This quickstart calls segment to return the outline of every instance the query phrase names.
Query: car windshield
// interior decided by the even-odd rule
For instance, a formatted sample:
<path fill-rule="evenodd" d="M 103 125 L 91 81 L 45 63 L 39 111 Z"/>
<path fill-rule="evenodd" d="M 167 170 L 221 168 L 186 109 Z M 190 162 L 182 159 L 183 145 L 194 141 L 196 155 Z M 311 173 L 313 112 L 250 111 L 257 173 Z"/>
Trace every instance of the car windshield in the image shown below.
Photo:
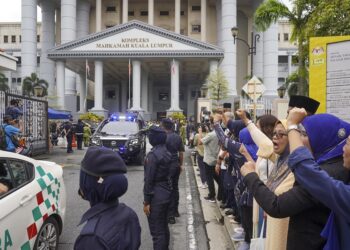
<path fill-rule="evenodd" d="M 125 121 L 110 121 L 104 125 L 100 131 L 101 134 L 112 135 L 127 135 L 134 134 L 138 133 L 138 127 L 137 123 Z"/>

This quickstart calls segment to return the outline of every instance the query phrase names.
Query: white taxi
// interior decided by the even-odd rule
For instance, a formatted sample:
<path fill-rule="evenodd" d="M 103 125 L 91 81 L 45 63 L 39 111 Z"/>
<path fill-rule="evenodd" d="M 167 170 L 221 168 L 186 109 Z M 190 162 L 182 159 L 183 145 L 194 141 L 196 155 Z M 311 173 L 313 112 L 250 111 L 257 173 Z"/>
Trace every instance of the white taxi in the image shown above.
<path fill-rule="evenodd" d="M 59 236 L 62 231 L 66 209 L 66 194 L 63 179 L 63 172 L 62 167 L 53 162 L 41 161 L 35 160 L 18 154 L 0 151 L 0 249 L 18 249 L 22 250 L 39 249 L 58 249 L 58 244 Z"/>

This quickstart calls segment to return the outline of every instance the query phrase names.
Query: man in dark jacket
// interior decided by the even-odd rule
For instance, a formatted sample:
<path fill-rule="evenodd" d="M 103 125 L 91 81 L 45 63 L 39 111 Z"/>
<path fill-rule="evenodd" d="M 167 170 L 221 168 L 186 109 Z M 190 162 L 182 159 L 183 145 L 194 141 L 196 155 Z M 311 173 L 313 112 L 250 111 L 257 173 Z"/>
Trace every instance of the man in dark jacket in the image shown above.
<path fill-rule="evenodd" d="M 182 138 L 177 134 L 173 131 L 174 125 L 173 121 L 167 118 L 162 120 L 162 125 L 166 132 L 167 133 L 166 146 L 171 155 L 170 171 L 170 175 L 172 183 L 172 195 L 169 207 L 168 216 L 168 221 L 171 225 L 176 223 L 175 217 L 180 217 L 178 210 L 179 202 L 179 187 L 178 189 L 179 178 L 181 171 L 183 163 L 183 158 L 184 146 L 182 142 Z"/>
<path fill-rule="evenodd" d="M 144 168 L 144 187 L 143 191 L 144 195 L 144 211 L 148 219 L 149 227 L 152 237 L 154 250 L 166 250 L 169 246 L 170 234 L 167 219 L 168 206 L 169 206 L 171 194 L 171 182 L 169 178 L 169 165 L 171 161 L 171 155 L 168 151 L 165 144 L 167 136 L 163 129 L 155 126 L 153 126 L 149 129 L 149 133 L 148 135 L 150 143 L 153 147 L 146 157 Z"/>
<path fill-rule="evenodd" d="M 78 122 L 75 128 L 75 133 L 77 140 L 77 148 L 78 150 L 82 150 L 83 149 L 82 146 L 83 138 L 84 128 L 84 124 L 81 119 L 78 119 Z"/>
<path fill-rule="evenodd" d="M 64 134 L 66 138 L 67 142 L 67 153 L 73 153 L 72 147 L 72 143 L 74 134 L 74 128 L 71 122 L 74 120 L 72 119 L 71 119 L 65 123 L 63 127 L 64 131 Z"/>
<path fill-rule="evenodd" d="M 124 204 L 119 202 L 119 198 L 127 191 L 128 183 L 126 176 L 126 166 L 119 154 L 109 149 L 101 147 L 90 147 L 86 153 L 81 164 L 79 194 L 86 200 L 90 202 L 91 207 L 82 217 L 80 224 L 86 222 L 82 230 L 75 243 L 74 250 L 81 250 L 89 249 L 100 250 L 122 250 L 126 249 L 133 250 L 139 249 L 141 229 L 137 215 L 133 210 Z"/>

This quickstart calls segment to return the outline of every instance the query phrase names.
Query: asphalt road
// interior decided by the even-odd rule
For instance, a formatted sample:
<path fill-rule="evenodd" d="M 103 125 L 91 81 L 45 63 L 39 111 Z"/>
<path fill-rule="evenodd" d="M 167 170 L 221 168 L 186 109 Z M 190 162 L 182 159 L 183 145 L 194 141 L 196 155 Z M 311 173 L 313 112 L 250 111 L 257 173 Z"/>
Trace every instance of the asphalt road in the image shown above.
<path fill-rule="evenodd" d="M 179 186 L 180 192 L 180 202 L 179 211 L 181 215 L 176 224 L 170 226 L 171 237 L 170 244 L 170 249 L 198 249 L 203 250 L 208 249 L 208 240 L 205 229 L 205 224 L 202 211 L 199 200 L 199 195 L 196 186 L 193 170 L 190 159 L 189 152 L 185 153 L 185 164 L 186 170 L 181 174 Z M 75 240 L 79 234 L 81 227 L 77 227 L 83 213 L 89 208 L 89 204 L 80 198 L 77 193 L 79 182 L 79 165 L 84 155 L 85 151 L 76 151 L 72 154 L 67 155 L 63 149 L 55 148 L 52 154 L 37 158 L 54 161 L 64 166 L 64 178 L 67 194 L 67 210 L 64 227 L 60 240 L 59 250 L 68 250 L 73 249 Z M 139 218 L 142 230 L 140 249 L 148 250 L 152 249 L 152 241 L 148 226 L 147 220 L 143 212 L 143 197 L 142 193 L 143 183 L 143 166 L 132 165 L 128 167 L 128 177 L 129 185 L 127 193 L 119 200 L 135 210 Z"/>

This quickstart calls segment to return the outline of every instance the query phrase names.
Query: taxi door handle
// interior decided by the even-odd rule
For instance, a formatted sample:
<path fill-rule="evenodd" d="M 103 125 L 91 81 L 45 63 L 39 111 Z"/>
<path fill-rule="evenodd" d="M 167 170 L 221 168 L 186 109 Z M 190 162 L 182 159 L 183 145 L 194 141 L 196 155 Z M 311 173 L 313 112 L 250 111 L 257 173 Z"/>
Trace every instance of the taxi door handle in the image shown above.
<path fill-rule="evenodd" d="M 20 202 L 21 207 L 22 206 L 33 198 L 33 195 L 27 195 L 23 197 L 22 198 Z"/>

